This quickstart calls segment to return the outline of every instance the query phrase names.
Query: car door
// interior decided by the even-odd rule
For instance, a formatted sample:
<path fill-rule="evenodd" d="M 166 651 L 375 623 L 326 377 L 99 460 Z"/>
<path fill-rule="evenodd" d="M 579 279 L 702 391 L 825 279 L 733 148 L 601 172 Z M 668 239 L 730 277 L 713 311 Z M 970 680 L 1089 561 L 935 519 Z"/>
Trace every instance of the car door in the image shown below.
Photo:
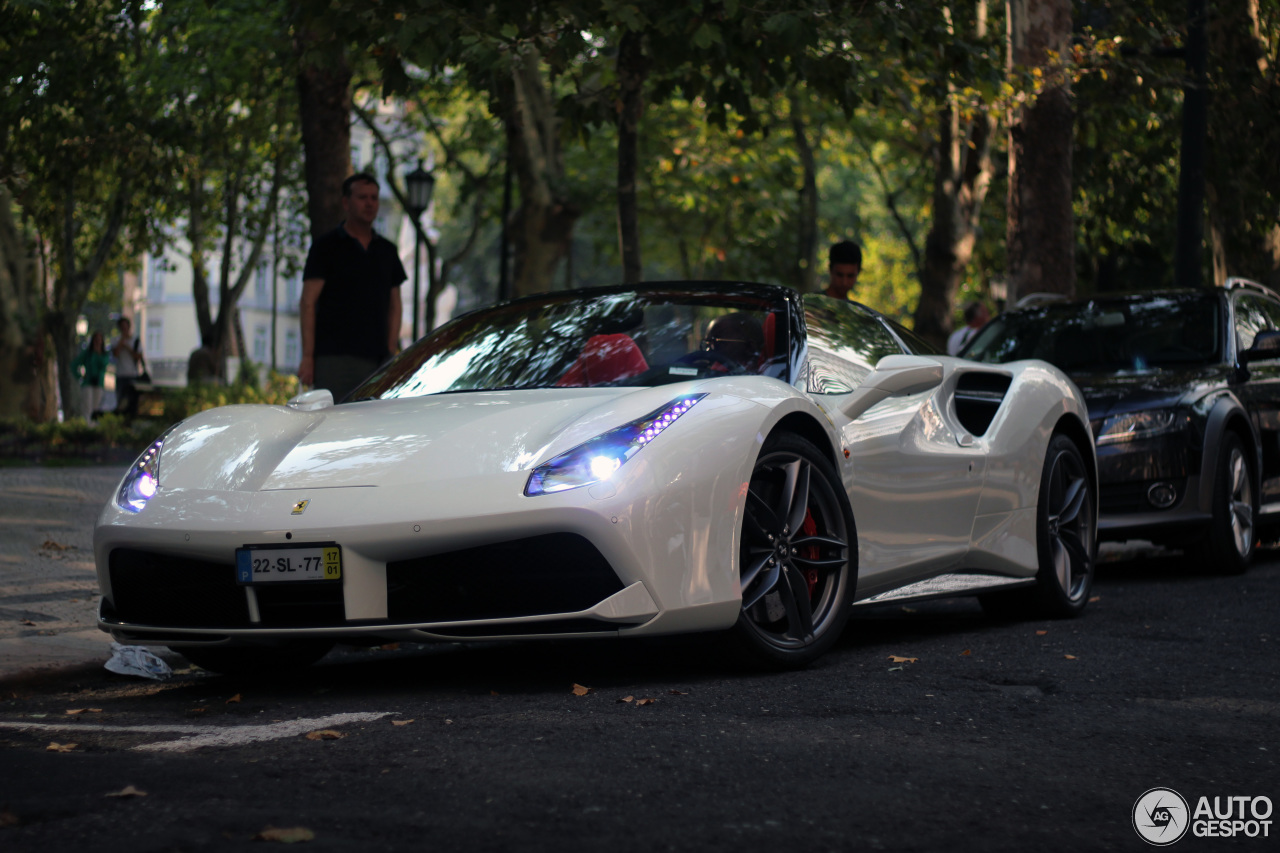
<path fill-rule="evenodd" d="M 952 567 L 964 558 L 970 539 L 985 469 L 983 451 L 974 447 L 962 447 L 957 433 L 941 409 L 939 389 L 887 399 L 850 421 L 839 412 L 840 403 L 859 386 L 883 356 L 905 352 L 902 346 L 874 316 L 856 304 L 818 297 L 805 297 L 808 352 L 804 387 L 832 417 L 847 453 L 846 479 L 858 529 L 860 566 L 859 597 Z"/>
<path fill-rule="evenodd" d="M 1259 435 L 1262 452 L 1261 493 L 1259 504 L 1266 511 L 1280 511 L 1280 506 L 1267 506 L 1280 504 L 1280 359 L 1252 360 L 1247 366 L 1247 378 L 1235 388 Z M 1280 301 L 1258 293 L 1246 291 L 1235 294 L 1233 316 L 1238 354 L 1250 348 L 1258 331 L 1280 329 Z"/>

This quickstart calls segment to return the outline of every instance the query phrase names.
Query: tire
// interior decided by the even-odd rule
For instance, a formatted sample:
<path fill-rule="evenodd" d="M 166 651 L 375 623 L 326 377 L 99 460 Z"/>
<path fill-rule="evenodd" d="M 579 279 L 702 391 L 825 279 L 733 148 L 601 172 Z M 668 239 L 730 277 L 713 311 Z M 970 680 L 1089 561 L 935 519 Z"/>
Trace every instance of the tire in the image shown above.
<path fill-rule="evenodd" d="M 308 667 L 323 658 L 333 647 L 334 643 L 325 641 L 299 640 L 280 645 L 258 645 L 170 647 L 200 668 L 219 674 L 244 676 L 279 676 Z"/>
<path fill-rule="evenodd" d="M 1247 449 L 1238 434 L 1228 431 L 1223 438 L 1214 472 L 1214 483 L 1212 501 L 1212 517 L 1207 542 L 1192 552 L 1222 574 L 1241 574 L 1247 570 L 1254 556 L 1257 534 L 1255 522 L 1258 510 L 1254 476 L 1254 467 Z"/>
<path fill-rule="evenodd" d="M 1090 476 L 1083 456 L 1073 440 L 1058 433 L 1051 440 L 1047 449 L 1039 489 L 1036 520 L 1038 566 L 1035 587 L 984 596 L 980 600 L 987 613 L 998 618 L 1041 617 L 1071 618 L 1079 615 L 1086 607 L 1092 587 L 1096 565 L 1096 486 Z"/>
<path fill-rule="evenodd" d="M 836 643 L 849 617 L 857 576 L 857 541 L 851 505 L 834 465 L 809 441 L 788 433 L 768 439 L 757 460 L 749 484 L 740 542 L 739 565 L 743 604 L 734 632 L 739 644 L 753 662 L 784 669 L 806 666 Z"/>

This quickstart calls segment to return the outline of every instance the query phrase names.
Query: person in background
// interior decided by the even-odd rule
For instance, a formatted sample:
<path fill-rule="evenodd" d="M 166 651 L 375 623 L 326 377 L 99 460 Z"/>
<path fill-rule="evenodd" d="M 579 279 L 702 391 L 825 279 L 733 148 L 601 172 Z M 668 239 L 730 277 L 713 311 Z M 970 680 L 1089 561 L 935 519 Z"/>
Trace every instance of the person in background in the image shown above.
<path fill-rule="evenodd" d="M 984 303 L 975 300 L 967 304 L 964 310 L 964 317 L 965 325 L 953 332 L 947 340 L 947 353 L 955 357 L 973 338 L 977 333 L 990 319 L 990 314 Z"/>
<path fill-rule="evenodd" d="M 79 378 L 84 400 L 84 414 L 86 419 L 93 419 L 99 416 L 104 392 L 104 383 L 106 371 L 110 361 L 102 332 L 93 332 L 90 342 L 77 356 L 72 363 L 72 372 Z"/>
<path fill-rule="evenodd" d="M 336 402 L 341 400 L 399 349 L 402 304 L 400 286 L 407 278 L 395 244 L 372 230 L 379 210 L 379 184 L 370 174 L 356 173 L 343 182 L 342 206 L 347 219 L 337 228 L 313 241 L 304 268 L 300 308 L 303 351 L 298 373 L 301 384 L 331 391 Z"/>
<path fill-rule="evenodd" d="M 856 243 L 847 240 L 832 245 L 829 250 L 829 283 L 825 291 L 825 295 L 838 299 L 850 299 L 862 267 L 862 250 Z"/>
<path fill-rule="evenodd" d="M 130 418 L 137 415 L 139 395 L 135 385 L 141 372 L 142 355 L 140 348 L 140 341 L 132 336 L 132 321 L 127 317 L 121 317 L 117 322 L 119 334 L 110 351 L 115 363 L 117 405 L 115 410 Z"/>

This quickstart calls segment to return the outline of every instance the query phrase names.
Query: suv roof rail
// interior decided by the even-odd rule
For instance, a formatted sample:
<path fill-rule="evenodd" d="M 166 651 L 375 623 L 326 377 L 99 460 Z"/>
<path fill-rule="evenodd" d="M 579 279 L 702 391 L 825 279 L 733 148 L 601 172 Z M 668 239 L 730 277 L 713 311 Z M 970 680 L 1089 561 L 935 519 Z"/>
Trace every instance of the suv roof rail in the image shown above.
<path fill-rule="evenodd" d="M 1062 294 L 1043 292 L 1037 292 L 1021 297 L 1013 306 L 1016 310 L 1031 307 L 1053 302 L 1067 301 L 1068 297 Z"/>
<path fill-rule="evenodd" d="M 1249 290 L 1267 295 L 1276 298 L 1280 298 L 1278 294 L 1270 288 L 1255 281 L 1240 277 L 1228 277 L 1223 284 L 1223 288 L 1227 290 Z"/>

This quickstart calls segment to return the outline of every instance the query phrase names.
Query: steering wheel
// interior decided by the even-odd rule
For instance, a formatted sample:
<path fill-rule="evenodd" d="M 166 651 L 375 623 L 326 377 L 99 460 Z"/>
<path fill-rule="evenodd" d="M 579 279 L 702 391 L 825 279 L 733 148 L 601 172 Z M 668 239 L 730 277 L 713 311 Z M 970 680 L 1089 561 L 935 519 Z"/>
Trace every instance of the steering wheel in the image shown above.
<path fill-rule="evenodd" d="M 701 371 L 711 371 L 718 365 L 728 374 L 744 374 L 748 372 L 741 364 L 724 353 L 714 350 L 700 350 L 683 356 L 676 360 L 678 364 L 694 367 Z"/>

